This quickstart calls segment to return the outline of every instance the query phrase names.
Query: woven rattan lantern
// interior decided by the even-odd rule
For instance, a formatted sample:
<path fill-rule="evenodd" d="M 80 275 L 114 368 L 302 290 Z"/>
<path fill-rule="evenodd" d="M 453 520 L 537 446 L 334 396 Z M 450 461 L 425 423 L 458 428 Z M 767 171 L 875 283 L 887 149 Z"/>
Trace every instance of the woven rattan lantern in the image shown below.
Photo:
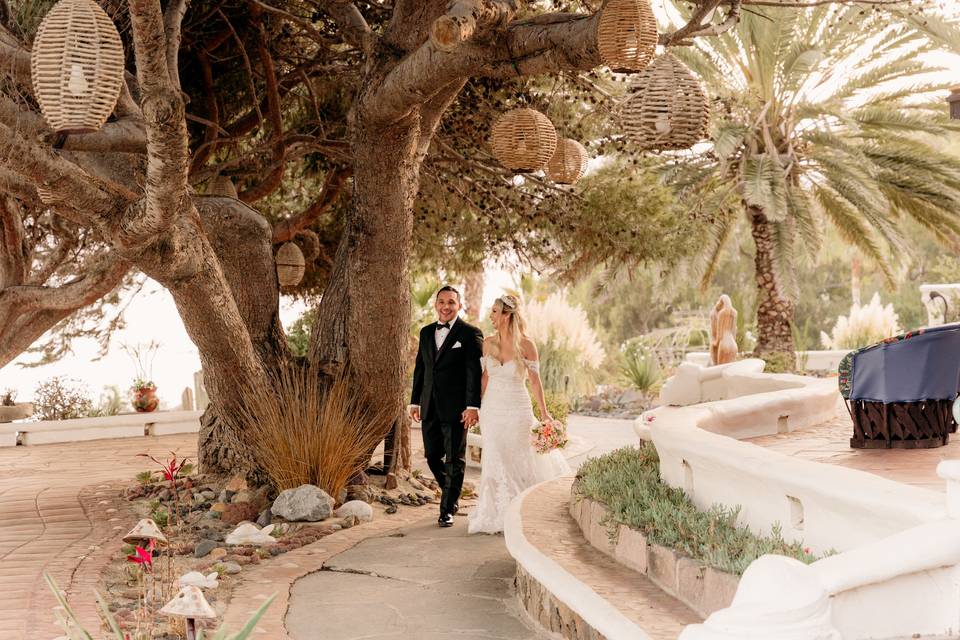
<path fill-rule="evenodd" d="M 494 155 L 503 166 L 518 172 L 531 172 L 544 168 L 556 150 L 557 140 L 556 130 L 549 118 L 539 111 L 527 108 L 518 108 L 503 113 L 494 124 L 491 132 L 490 143 Z"/>
<path fill-rule="evenodd" d="M 648 68 L 636 75 L 630 86 L 629 97 L 623 105 L 622 114 L 623 126 L 628 137 L 643 150 L 669 150 L 688 149 L 705 137 L 709 118 L 709 103 L 705 92 L 697 78 L 672 54 L 664 54 L 656 59 Z"/>
<path fill-rule="evenodd" d="M 282 245 L 278 251 L 276 257 L 276 264 L 278 279 L 281 287 L 290 287 L 299 284 L 305 272 L 305 259 L 303 254 L 299 247 L 293 242 L 287 242 Z"/>
<path fill-rule="evenodd" d="M 614 71 L 623 72 L 635 72 L 644 69 L 653 58 L 658 41 L 658 36 L 656 19 L 647 0 L 611 0 L 602 7 L 597 26 L 597 44 L 602 62 Z"/>
<path fill-rule="evenodd" d="M 238 193 L 235 186 L 232 181 L 228 176 L 218 175 L 212 182 L 208 190 L 208 195 L 230 197 L 236 199 L 238 198 Z"/>
<path fill-rule="evenodd" d="M 38 30 L 31 54 L 32 83 L 37 100 L 49 125 L 58 132 L 74 134 L 94 132 L 100 128 L 112 112 L 116 104 L 123 80 L 124 66 L 124 54 L 120 36 L 113 22 L 94 0 L 61 0 L 47 13 Z"/>
<path fill-rule="evenodd" d="M 559 184 L 573 185 L 584 175 L 589 157 L 588 152 L 578 141 L 567 138 L 563 138 L 558 141 L 556 150 L 546 167 L 545 172 L 548 178 Z"/>

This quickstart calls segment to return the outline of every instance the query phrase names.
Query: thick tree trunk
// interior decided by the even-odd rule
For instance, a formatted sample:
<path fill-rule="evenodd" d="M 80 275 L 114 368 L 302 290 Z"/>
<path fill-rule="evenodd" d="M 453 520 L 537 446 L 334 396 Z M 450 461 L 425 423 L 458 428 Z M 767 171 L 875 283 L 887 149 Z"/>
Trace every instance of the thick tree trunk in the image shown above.
<path fill-rule="evenodd" d="M 311 345 L 310 360 L 335 370 L 343 368 L 375 410 L 387 416 L 383 428 L 385 434 L 400 411 L 405 366 L 403 355 L 409 328 L 409 251 L 412 229 L 412 206 L 418 187 L 420 161 L 416 153 L 419 140 L 419 117 L 411 116 L 388 126 L 377 126 L 364 121 L 362 111 L 353 132 L 354 175 L 353 204 L 328 287 L 323 295 Z"/>
<path fill-rule="evenodd" d="M 757 318 L 758 339 L 756 349 L 757 354 L 768 354 L 781 353 L 793 355 L 794 347 L 792 331 L 794 304 L 784 293 L 779 283 L 775 267 L 775 250 L 772 225 L 760 209 L 751 206 L 748 211 L 756 251 L 755 258 L 755 275 L 758 295 Z"/>
<path fill-rule="evenodd" d="M 469 320 L 475 323 L 481 321 L 484 313 L 482 306 L 485 280 L 484 279 L 485 274 L 482 266 L 478 269 L 467 274 L 465 278 L 465 290 L 464 294 L 466 306 L 466 313 Z"/>
<path fill-rule="evenodd" d="M 261 215 L 240 201 L 224 197 L 207 197 L 196 199 L 203 229 L 209 239 L 243 323 L 237 341 L 249 337 L 259 366 L 266 374 L 275 370 L 290 356 L 279 320 L 279 288 L 271 246 L 272 229 Z M 223 418 L 230 416 L 239 402 L 245 377 L 236 375 L 231 354 L 225 353 L 221 345 L 211 345 L 209 339 L 203 347 L 198 343 L 203 367 L 205 384 L 212 402 L 203 417 L 199 441 L 200 457 L 205 471 L 224 474 L 239 471 L 256 475 L 259 469 L 248 441 L 237 425 Z M 188 327 L 191 323 L 189 310 L 181 309 L 181 314 Z M 223 325 L 218 322 L 210 325 L 219 330 Z M 189 297 L 184 307 L 195 301 Z"/>

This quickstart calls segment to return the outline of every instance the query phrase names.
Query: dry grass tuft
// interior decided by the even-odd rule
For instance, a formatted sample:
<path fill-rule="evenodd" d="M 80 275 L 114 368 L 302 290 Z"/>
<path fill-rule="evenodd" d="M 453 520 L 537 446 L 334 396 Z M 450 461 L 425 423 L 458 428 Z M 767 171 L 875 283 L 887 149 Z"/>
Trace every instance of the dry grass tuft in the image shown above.
<path fill-rule="evenodd" d="M 318 375 L 314 370 L 296 365 L 284 368 L 274 376 L 272 387 L 249 388 L 244 395 L 244 405 L 239 412 L 239 417 L 257 455 L 257 461 L 279 491 L 309 483 L 318 486 L 336 499 L 351 477 L 366 467 L 370 453 L 382 439 L 390 424 L 390 417 L 371 410 L 364 402 L 364 394 L 356 392 L 343 377 L 332 379 Z"/>

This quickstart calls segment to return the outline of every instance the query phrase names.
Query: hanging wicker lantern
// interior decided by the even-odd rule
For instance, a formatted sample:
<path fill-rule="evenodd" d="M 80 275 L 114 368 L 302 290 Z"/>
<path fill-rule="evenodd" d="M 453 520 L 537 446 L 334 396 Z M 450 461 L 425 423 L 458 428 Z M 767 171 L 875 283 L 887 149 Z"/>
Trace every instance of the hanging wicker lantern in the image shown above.
<path fill-rule="evenodd" d="M 672 54 L 664 54 L 656 59 L 648 68 L 636 75 L 630 86 L 627 99 L 622 108 L 622 121 L 627 136 L 643 150 L 669 150 L 688 149 L 706 136 L 709 119 L 709 103 L 705 92 L 697 78 Z"/>
<path fill-rule="evenodd" d="M 547 164 L 545 172 L 548 178 L 559 184 L 573 185 L 581 178 L 585 171 L 589 157 L 587 150 L 578 141 L 567 138 L 559 139 L 555 153 Z"/>
<path fill-rule="evenodd" d="M 276 257 L 276 264 L 278 279 L 281 287 L 291 287 L 297 285 L 303 277 L 305 270 L 305 259 L 303 254 L 299 247 L 293 242 L 287 242 L 282 245 L 278 251 Z"/>
<path fill-rule="evenodd" d="M 653 58 L 658 41 L 658 35 L 656 19 L 647 0 L 611 0 L 602 7 L 597 26 L 597 44 L 602 62 L 616 72 L 635 72 L 644 69 Z"/>
<path fill-rule="evenodd" d="M 229 176 L 219 175 L 214 178 L 208 190 L 208 195 L 230 197 L 238 200 L 238 193 L 235 186 Z"/>
<path fill-rule="evenodd" d="M 31 75 L 35 95 L 48 124 L 59 133 L 79 134 L 93 132 L 99 129 L 114 110 L 122 85 L 124 70 L 124 54 L 121 40 L 113 21 L 94 0 L 61 0 L 46 15 L 37 32 L 31 55 Z"/>
<path fill-rule="evenodd" d="M 503 113 L 494 124 L 491 132 L 490 143 L 494 155 L 503 166 L 518 172 L 531 172 L 544 168 L 556 150 L 557 140 L 556 130 L 549 118 L 540 112 L 529 108 L 518 108 Z"/>

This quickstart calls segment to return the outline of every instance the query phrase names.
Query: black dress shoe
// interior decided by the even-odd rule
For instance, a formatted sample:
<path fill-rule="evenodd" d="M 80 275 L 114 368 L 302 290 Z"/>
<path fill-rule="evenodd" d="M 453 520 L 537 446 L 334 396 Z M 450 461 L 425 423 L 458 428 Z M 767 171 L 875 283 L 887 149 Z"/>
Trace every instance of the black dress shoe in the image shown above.
<path fill-rule="evenodd" d="M 455 503 L 449 512 L 451 516 L 456 515 L 459 511 L 459 505 L 457 502 L 456 505 Z"/>
<path fill-rule="evenodd" d="M 454 524 L 454 520 L 452 515 L 448 514 L 442 514 L 438 520 L 438 524 L 441 528 L 452 527 Z"/>

